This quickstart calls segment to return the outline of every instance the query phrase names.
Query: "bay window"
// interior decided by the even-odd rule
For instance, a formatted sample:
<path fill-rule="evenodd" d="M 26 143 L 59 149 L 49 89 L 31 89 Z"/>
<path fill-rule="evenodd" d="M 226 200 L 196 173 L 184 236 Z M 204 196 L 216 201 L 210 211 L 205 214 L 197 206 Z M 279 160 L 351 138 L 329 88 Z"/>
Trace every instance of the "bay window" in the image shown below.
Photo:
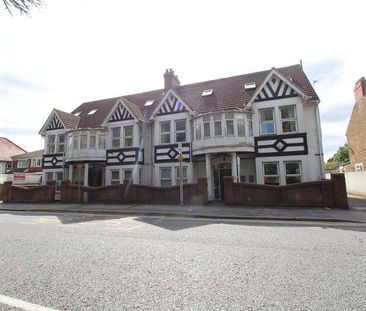
<path fill-rule="evenodd" d="M 296 112 L 295 106 L 284 106 L 279 108 L 280 109 L 280 113 L 282 130 L 283 133 L 292 133 L 297 132 Z"/>
<path fill-rule="evenodd" d="M 87 149 L 87 139 L 88 137 L 87 132 L 81 132 L 80 135 L 80 149 Z"/>
<path fill-rule="evenodd" d="M 75 150 L 79 149 L 79 133 L 75 132 L 74 131 L 73 140 L 73 149 Z"/>
<path fill-rule="evenodd" d="M 238 115 L 237 118 L 237 126 L 238 136 L 240 137 L 244 137 L 245 135 L 245 123 L 244 114 L 242 115 Z"/>
<path fill-rule="evenodd" d="M 210 116 L 207 116 L 203 117 L 203 126 L 204 138 L 207 138 L 211 136 L 210 133 Z"/>
<path fill-rule="evenodd" d="M 222 116 L 220 115 L 214 115 L 213 120 L 214 118 L 214 135 L 217 136 L 222 136 Z"/>
<path fill-rule="evenodd" d="M 195 122 L 195 139 L 197 140 L 201 140 L 202 136 L 202 119 L 196 119 Z"/>
<path fill-rule="evenodd" d="M 90 131 L 89 142 L 89 148 L 94 149 L 96 148 L 96 131 Z"/>
<path fill-rule="evenodd" d="M 275 120 L 274 115 L 274 110 L 273 108 L 269 108 L 267 109 L 263 109 L 259 110 L 260 116 L 260 134 L 262 135 L 275 134 L 276 132 Z"/>

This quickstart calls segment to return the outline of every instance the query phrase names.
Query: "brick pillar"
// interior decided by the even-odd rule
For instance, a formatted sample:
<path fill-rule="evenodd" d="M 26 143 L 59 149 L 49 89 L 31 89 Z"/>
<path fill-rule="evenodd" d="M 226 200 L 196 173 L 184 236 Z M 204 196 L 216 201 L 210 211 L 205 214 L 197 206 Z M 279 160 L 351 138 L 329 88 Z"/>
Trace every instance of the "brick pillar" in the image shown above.
<path fill-rule="evenodd" d="M 207 205 L 208 203 L 208 194 L 207 181 L 208 181 L 207 177 L 199 177 L 201 178 L 197 178 L 198 195 L 198 199 L 200 204 Z"/>
<path fill-rule="evenodd" d="M 348 201 L 346 187 L 345 178 L 343 173 L 333 173 L 335 174 L 331 174 L 331 179 L 333 182 L 333 186 L 334 202 L 335 208 L 339 208 L 348 209 Z"/>
<path fill-rule="evenodd" d="M 232 176 L 224 176 L 224 200 L 225 204 L 229 205 L 233 205 L 234 203 L 234 184 L 233 186 L 234 181 L 234 177 Z"/>
<path fill-rule="evenodd" d="M 71 188 L 71 181 L 69 180 L 62 180 L 61 185 L 61 203 L 66 203 L 70 202 L 72 198 L 71 197 L 70 186 Z"/>
<path fill-rule="evenodd" d="M 12 198 L 12 182 L 10 181 L 5 181 L 3 185 L 4 202 L 9 203 L 7 202 L 11 202 Z"/>

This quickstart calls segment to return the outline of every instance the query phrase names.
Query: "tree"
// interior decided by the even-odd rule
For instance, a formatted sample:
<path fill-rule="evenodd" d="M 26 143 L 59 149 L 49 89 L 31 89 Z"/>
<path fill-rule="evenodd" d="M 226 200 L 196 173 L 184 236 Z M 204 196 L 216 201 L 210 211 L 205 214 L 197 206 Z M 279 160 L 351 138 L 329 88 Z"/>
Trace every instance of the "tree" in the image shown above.
<path fill-rule="evenodd" d="M 325 163 L 325 167 L 327 170 L 331 170 L 336 168 L 338 165 L 343 164 L 349 162 L 349 154 L 348 145 L 346 144 L 344 144 L 344 146 L 339 147 L 337 151 L 332 157 L 328 159 L 327 163 Z"/>
<path fill-rule="evenodd" d="M 13 10 L 19 11 L 22 14 L 29 14 L 32 7 L 38 7 L 42 4 L 42 0 L 2 0 L 4 4 L 6 10 L 12 15 L 13 15 Z"/>

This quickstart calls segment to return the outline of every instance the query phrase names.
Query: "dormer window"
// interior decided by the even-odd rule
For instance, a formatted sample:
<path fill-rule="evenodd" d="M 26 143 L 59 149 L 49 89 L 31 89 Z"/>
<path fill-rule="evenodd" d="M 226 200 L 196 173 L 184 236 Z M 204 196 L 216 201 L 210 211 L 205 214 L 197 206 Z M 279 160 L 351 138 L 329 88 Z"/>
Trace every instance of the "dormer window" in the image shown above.
<path fill-rule="evenodd" d="M 97 109 L 94 109 L 90 111 L 89 110 L 88 115 L 92 115 L 96 113 Z"/>
<path fill-rule="evenodd" d="M 256 83 L 254 82 L 248 82 L 250 83 L 245 83 L 244 87 L 246 91 L 247 90 L 251 90 L 256 88 Z"/>
<path fill-rule="evenodd" d="M 144 105 L 145 106 L 151 106 L 154 102 L 153 98 L 152 100 L 147 100 Z"/>
<path fill-rule="evenodd" d="M 209 96 L 213 94 L 213 89 L 208 89 L 203 91 L 201 96 L 204 97 Z"/>

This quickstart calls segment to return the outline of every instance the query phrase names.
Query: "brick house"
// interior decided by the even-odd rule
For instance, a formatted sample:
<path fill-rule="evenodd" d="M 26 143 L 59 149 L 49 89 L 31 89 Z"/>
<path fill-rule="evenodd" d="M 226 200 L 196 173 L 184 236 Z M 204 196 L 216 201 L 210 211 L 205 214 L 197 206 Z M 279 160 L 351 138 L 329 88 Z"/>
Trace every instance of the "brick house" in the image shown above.
<path fill-rule="evenodd" d="M 366 133 L 366 81 L 364 77 L 363 77 L 357 81 L 354 90 L 355 102 L 351 116 L 346 133 L 349 150 L 350 163 L 347 167 L 347 171 L 364 171 L 366 168 L 366 143 L 365 139 Z"/>
<path fill-rule="evenodd" d="M 97 186 L 122 183 L 124 179 L 132 179 L 134 183 L 139 183 L 158 186 L 176 185 L 180 179 L 177 158 L 181 150 L 184 158 L 183 173 L 183 182 L 195 182 L 198 177 L 208 177 L 208 199 L 223 199 L 223 176 L 233 176 L 237 181 L 277 185 L 320 180 L 323 175 L 323 156 L 318 105 L 320 101 L 299 64 L 286 67 L 186 85 L 181 85 L 173 70 L 167 70 L 164 75 L 164 88 L 146 92 L 84 103 L 69 113 L 54 108 L 39 133 L 46 139 L 43 160 L 44 181 L 68 179 L 74 184 Z"/>
<path fill-rule="evenodd" d="M 13 163 L 12 156 L 13 156 L 25 153 L 26 151 L 17 145 L 12 142 L 8 139 L 4 137 L 0 137 L 0 174 L 4 174 L 11 173 L 13 167 Z"/>
<path fill-rule="evenodd" d="M 42 164 L 43 150 L 44 149 L 25 153 L 12 157 L 13 161 L 13 167 L 12 171 L 13 175 L 13 180 L 14 184 L 18 183 L 25 184 L 40 184 L 43 175 L 42 170 Z"/>

